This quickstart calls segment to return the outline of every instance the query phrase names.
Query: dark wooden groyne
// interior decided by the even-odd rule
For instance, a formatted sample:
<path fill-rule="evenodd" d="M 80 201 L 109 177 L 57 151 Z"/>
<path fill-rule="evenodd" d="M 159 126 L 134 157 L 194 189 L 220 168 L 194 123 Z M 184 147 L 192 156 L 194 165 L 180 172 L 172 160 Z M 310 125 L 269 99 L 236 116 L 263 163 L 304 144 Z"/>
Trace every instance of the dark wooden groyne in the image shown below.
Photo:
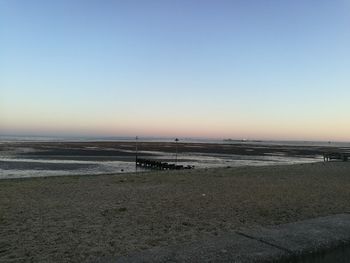
<path fill-rule="evenodd" d="M 163 170 L 176 170 L 189 169 L 193 169 L 194 167 L 195 166 L 188 165 L 186 166 L 173 164 L 165 162 L 161 162 L 161 161 L 147 159 L 137 158 L 136 161 L 136 166 L 138 166 L 144 168 L 154 169 Z"/>
<path fill-rule="evenodd" d="M 327 152 L 323 154 L 324 161 L 339 160 L 344 161 L 348 161 L 350 157 L 350 153 L 348 152 Z"/>

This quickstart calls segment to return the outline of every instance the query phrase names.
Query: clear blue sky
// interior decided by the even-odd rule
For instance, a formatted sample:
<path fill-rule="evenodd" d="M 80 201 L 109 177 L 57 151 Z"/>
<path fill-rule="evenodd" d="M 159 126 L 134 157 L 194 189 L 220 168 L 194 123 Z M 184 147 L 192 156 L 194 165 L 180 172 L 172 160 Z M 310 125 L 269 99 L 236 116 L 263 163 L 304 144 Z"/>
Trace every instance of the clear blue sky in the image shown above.
<path fill-rule="evenodd" d="M 285 1 L 276 0 L 234 1 L 147 0 L 131 1 L 82 1 L 74 0 L 50 1 L 0 0 L 0 133 L 4 134 L 121 135 L 216 137 L 276 139 L 350 140 L 350 1 L 297 0 Z"/>

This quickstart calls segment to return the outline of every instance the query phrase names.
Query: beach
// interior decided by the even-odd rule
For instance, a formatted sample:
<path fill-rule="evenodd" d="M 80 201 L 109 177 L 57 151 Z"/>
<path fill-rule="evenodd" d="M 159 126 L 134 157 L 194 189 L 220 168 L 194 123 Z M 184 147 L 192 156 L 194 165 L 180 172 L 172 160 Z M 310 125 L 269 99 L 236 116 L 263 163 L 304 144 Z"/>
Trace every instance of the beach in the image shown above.
<path fill-rule="evenodd" d="M 281 224 L 322 216 L 350 212 L 350 162 L 322 162 L 305 164 L 199 169 L 183 171 L 153 171 L 145 173 L 136 173 L 108 175 L 92 175 L 28 178 L 5 180 L 0 180 L 0 262 L 90 262 L 106 258 L 115 258 L 151 248 L 180 244 L 223 235 L 241 228 Z"/>
<path fill-rule="evenodd" d="M 48 1 L 0 0 L 1 56 L 0 69 L 0 263 L 14 262 L 173 263 L 237 262 L 350 263 L 350 124 L 349 117 L 350 1 L 258 1 L 102 1 L 66 0 Z M 331 259 L 327 261 L 303 261 L 308 257 L 324 256 Z"/>

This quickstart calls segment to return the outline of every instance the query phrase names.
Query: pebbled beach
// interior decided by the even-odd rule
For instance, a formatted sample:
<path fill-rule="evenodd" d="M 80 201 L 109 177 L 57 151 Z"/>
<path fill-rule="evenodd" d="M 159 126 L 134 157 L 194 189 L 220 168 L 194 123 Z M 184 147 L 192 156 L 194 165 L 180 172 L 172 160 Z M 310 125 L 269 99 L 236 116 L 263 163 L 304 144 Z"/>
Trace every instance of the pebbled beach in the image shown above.
<path fill-rule="evenodd" d="M 310 218 L 348 212 L 350 211 L 350 163 L 342 162 L 319 163 L 273 166 L 203 169 L 187 171 L 171 171 L 92 176 L 69 176 L 4 180 L 0 180 L 0 262 L 80 262 L 93 261 L 103 258 L 121 256 L 154 247 L 160 247 L 185 243 L 221 235 L 242 228 L 288 223 Z"/>

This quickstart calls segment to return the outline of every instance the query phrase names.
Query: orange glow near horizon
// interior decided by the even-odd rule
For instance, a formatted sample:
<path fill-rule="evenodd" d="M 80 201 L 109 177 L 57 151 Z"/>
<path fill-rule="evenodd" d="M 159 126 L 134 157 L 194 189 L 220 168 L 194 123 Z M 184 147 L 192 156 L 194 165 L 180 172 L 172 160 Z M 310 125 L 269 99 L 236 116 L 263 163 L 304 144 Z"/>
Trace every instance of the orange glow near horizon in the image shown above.
<path fill-rule="evenodd" d="M 350 141 L 350 125 L 336 119 L 331 122 L 325 123 L 317 121 L 310 122 L 301 120 L 298 124 L 294 123 L 283 122 L 277 123 L 259 120 L 254 122 L 242 121 L 207 120 L 195 119 L 181 119 L 165 120 L 160 122 L 155 119 L 144 119 L 131 121 L 126 118 L 117 120 L 99 119 L 79 120 L 71 119 L 68 123 L 66 119 L 47 119 L 38 121 L 34 121 L 29 119 L 19 121 L 14 119 L 10 120 L 2 120 L 1 133 L 24 133 L 42 135 L 48 134 L 63 135 L 104 136 L 125 136 L 168 137 L 209 138 L 255 139 L 270 140 L 299 140 L 332 141 Z M 344 128 L 340 131 L 338 127 Z"/>

